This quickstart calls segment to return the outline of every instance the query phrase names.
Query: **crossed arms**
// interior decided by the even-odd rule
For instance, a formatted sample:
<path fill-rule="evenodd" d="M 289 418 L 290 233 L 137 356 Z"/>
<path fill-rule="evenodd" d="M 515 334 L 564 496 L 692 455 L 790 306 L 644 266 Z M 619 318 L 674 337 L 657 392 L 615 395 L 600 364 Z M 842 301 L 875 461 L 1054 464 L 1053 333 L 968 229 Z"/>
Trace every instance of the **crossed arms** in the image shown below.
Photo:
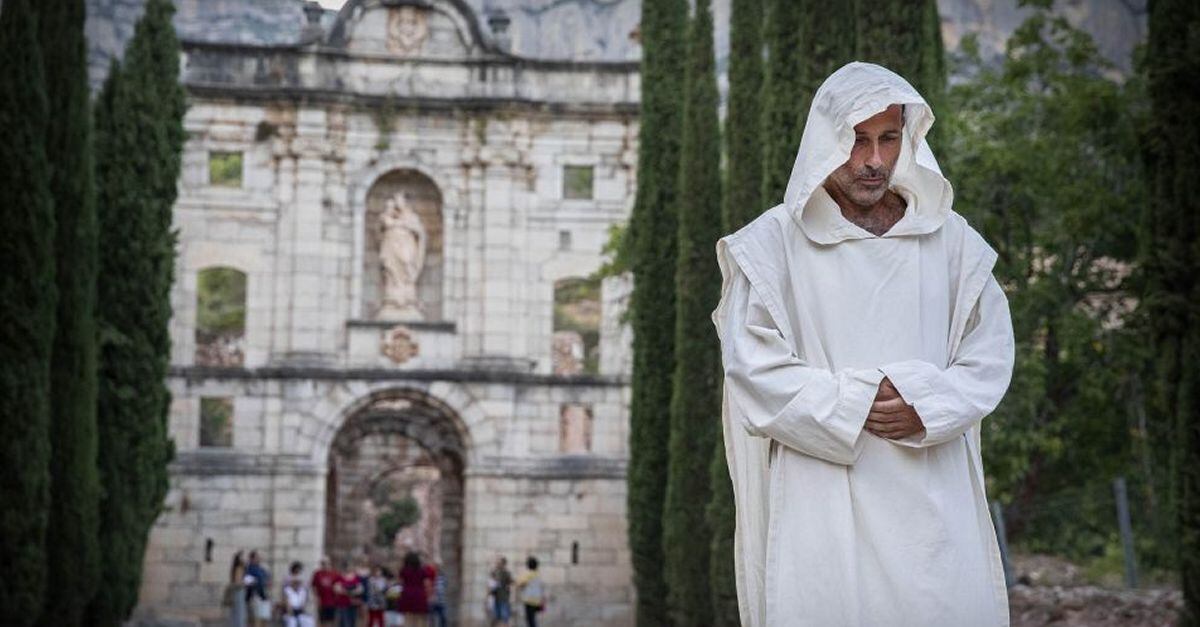
<path fill-rule="evenodd" d="M 744 276 L 737 276 L 728 296 L 733 298 L 721 343 L 727 388 L 731 401 L 739 406 L 744 428 L 753 435 L 768 437 L 802 453 L 834 463 L 853 465 L 864 444 L 863 430 L 905 446 L 924 447 L 944 443 L 962 435 L 996 407 L 1009 383 L 1013 359 L 1013 336 L 1006 298 L 996 281 L 990 278 L 971 314 L 951 365 L 944 369 L 917 359 L 868 369 L 848 368 L 835 372 L 808 364 L 797 356 Z"/>

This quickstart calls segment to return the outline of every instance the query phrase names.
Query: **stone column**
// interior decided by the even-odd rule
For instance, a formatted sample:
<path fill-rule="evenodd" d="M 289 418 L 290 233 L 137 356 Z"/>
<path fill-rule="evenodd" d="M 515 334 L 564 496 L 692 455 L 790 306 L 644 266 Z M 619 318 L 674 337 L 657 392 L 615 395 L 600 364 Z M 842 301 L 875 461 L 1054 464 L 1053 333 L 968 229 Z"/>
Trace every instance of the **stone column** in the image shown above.
<path fill-rule="evenodd" d="M 468 235 L 468 249 L 475 258 L 470 260 L 468 268 L 467 319 L 469 325 L 466 352 L 467 361 L 480 367 L 525 370 L 530 368 L 529 356 L 523 354 L 528 323 L 520 307 L 535 278 L 523 262 L 522 252 L 528 244 L 524 220 L 531 195 L 524 182 L 526 155 L 498 132 L 488 134 L 485 143 L 477 149 L 475 167 L 470 171 L 481 187 L 472 197 L 478 199 L 478 205 L 472 209 Z M 500 123 L 491 122 L 488 129 Z"/>
<path fill-rule="evenodd" d="M 296 110 L 290 136 L 281 143 L 283 154 L 278 155 L 279 182 L 277 193 L 280 210 L 277 231 L 275 258 L 278 279 L 275 287 L 273 361 L 277 363 L 308 364 L 330 362 L 335 349 L 336 337 L 329 329 L 328 318 L 337 314 L 331 292 L 340 288 L 340 283 L 329 269 L 337 267 L 337 259 L 330 254 L 334 250 L 323 239 L 323 207 L 326 170 L 325 155 L 328 139 L 327 113 L 324 109 L 303 108 Z"/>

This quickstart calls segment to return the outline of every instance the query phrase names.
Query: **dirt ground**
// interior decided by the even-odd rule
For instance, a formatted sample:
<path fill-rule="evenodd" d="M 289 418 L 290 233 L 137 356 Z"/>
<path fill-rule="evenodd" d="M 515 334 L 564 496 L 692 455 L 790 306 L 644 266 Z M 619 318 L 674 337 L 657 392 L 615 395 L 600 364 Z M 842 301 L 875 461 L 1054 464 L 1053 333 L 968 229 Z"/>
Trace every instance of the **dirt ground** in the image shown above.
<path fill-rule="evenodd" d="M 1183 596 L 1177 589 L 1166 588 L 1128 589 L 1088 584 L 1077 566 L 1061 559 L 1036 555 L 1013 557 L 1014 578 L 1020 583 L 1009 590 L 1011 622 L 1013 627 L 1126 627 L 1169 627 L 1177 624 Z"/>

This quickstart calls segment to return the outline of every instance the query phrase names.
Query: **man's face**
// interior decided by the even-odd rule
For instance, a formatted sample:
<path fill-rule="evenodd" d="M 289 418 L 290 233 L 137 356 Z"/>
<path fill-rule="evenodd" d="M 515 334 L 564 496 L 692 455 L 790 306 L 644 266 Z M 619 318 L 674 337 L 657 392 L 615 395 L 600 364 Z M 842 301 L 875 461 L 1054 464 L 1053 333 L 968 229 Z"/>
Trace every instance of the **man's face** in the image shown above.
<path fill-rule="evenodd" d="M 869 208 L 881 200 L 888 189 L 889 182 L 900 153 L 903 121 L 901 105 L 891 105 L 884 111 L 855 126 L 855 141 L 849 160 L 828 176 L 828 182 L 835 186 L 849 201 L 862 208 Z"/>

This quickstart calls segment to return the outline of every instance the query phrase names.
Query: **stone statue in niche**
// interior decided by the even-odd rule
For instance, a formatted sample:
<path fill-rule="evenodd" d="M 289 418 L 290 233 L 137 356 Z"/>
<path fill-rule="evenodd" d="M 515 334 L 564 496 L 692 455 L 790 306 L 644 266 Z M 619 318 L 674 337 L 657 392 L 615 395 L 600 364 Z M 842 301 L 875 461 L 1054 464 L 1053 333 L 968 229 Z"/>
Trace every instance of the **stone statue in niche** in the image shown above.
<path fill-rule="evenodd" d="M 412 206 L 407 193 L 400 191 L 387 200 L 384 210 L 380 216 L 380 248 L 379 255 L 382 272 L 383 294 L 382 305 L 376 317 L 382 319 L 422 319 L 417 300 L 417 282 L 424 265 L 427 241 L 426 232 L 420 217 Z"/>
<path fill-rule="evenodd" d="M 387 44 L 389 51 L 406 56 L 411 56 L 417 54 L 428 35 L 427 12 L 419 6 L 401 6 L 390 9 L 387 26 Z"/>

